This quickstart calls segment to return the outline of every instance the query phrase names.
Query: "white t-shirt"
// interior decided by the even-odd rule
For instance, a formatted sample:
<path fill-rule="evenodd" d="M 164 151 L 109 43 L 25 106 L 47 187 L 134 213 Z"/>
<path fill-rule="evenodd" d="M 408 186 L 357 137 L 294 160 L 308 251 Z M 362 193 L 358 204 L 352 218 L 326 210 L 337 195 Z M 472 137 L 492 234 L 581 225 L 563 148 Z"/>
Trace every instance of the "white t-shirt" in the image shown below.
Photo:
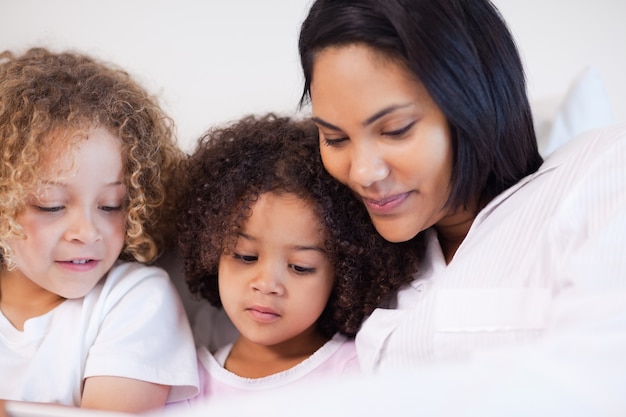
<path fill-rule="evenodd" d="M 204 346 L 198 347 L 198 358 L 200 365 L 200 395 L 195 399 L 202 400 L 219 398 L 223 399 L 228 396 L 271 391 L 295 384 L 307 383 L 322 378 L 334 378 L 358 373 L 359 369 L 354 340 L 337 333 L 332 339 L 327 342 L 312 355 L 308 358 L 290 369 L 262 378 L 247 378 L 241 377 L 225 369 L 223 364 L 230 351 L 232 343 L 220 349 L 213 355 Z"/>
<path fill-rule="evenodd" d="M 172 386 L 168 400 L 172 402 L 189 398 L 197 393 L 198 380 L 195 348 L 189 324 L 178 295 L 164 270 L 135 263 L 119 263 L 83 298 L 66 300 L 47 314 L 26 320 L 23 331 L 18 330 L 0 313 L 0 399 L 52 403 L 79 406 L 84 379 L 93 376 L 118 376 Z"/>

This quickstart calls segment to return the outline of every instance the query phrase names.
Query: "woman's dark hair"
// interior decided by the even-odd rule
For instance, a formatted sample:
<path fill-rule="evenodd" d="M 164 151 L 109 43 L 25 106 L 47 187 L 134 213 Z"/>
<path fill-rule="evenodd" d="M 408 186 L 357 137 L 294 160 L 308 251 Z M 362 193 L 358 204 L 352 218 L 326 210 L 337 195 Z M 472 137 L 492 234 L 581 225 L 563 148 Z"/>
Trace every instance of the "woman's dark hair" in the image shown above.
<path fill-rule="evenodd" d="M 355 334 L 365 317 L 389 298 L 401 286 L 411 281 L 424 247 L 420 237 L 400 245 L 387 242 L 375 230 L 363 205 L 355 198 L 350 190 L 332 178 L 324 169 L 320 159 L 317 131 L 312 122 L 295 120 L 270 114 L 262 117 L 247 117 L 231 125 L 209 131 L 200 139 L 195 152 L 184 162 L 178 192 L 178 248 L 183 261 L 186 279 L 191 292 L 203 297 L 216 306 L 221 306 L 218 289 L 218 270 L 220 255 L 233 247 L 242 224 L 250 215 L 259 196 L 269 192 L 293 194 L 309 202 L 325 230 L 326 235 L 325 250 L 335 274 L 334 288 L 325 310 L 318 322 L 320 330 L 329 337 L 338 331 L 350 336 Z"/>
<path fill-rule="evenodd" d="M 526 93 L 525 78 L 522 63 L 512 36 L 496 8 L 487 0 L 316 0 L 301 27 L 299 49 L 305 82 L 300 105 L 304 105 L 310 98 L 314 62 L 317 53 L 327 47 L 361 44 L 373 49 L 392 60 L 406 66 L 424 86 L 445 115 L 449 124 L 455 156 L 451 183 L 452 189 L 448 205 L 452 207 L 466 207 L 478 197 L 480 203 L 484 204 L 528 174 L 536 171 L 543 161 L 538 152 L 531 112 Z"/>

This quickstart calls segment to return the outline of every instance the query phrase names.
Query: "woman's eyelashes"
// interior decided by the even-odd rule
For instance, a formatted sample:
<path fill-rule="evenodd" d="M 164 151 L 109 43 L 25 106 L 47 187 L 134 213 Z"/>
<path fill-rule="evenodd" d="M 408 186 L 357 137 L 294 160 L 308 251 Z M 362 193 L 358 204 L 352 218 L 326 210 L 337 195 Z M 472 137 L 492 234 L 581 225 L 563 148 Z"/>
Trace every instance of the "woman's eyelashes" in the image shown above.
<path fill-rule="evenodd" d="M 416 121 L 413 121 L 398 129 L 387 131 L 380 132 L 382 136 L 395 137 L 400 137 L 404 135 L 411 130 L 411 128 L 415 125 Z"/>
<path fill-rule="evenodd" d="M 401 138 L 409 132 L 413 127 L 416 123 L 416 121 L 413 121 L 397 129 L 385 130 L 384 129 L 380 131 L 380 136 L 388 137 L 393 138 Z M 337 136 L 334 134 L 327 135 L 320 131 L 320 135 L 323 139 L 323 144 L 327 146 L 333 147 L 337 147 L 341 145 L 345 142 L 349 140 L 349 136 Z"/>
<path fill-rule="evenodd" d="M 333 138 L 328 136 L 321 133 L 321 135 L 323 138 L 323 142 L 325 146 L 335 147 L 339 146 L 344 142 L 348 140 L 348 137 L 346 136 Z"/>

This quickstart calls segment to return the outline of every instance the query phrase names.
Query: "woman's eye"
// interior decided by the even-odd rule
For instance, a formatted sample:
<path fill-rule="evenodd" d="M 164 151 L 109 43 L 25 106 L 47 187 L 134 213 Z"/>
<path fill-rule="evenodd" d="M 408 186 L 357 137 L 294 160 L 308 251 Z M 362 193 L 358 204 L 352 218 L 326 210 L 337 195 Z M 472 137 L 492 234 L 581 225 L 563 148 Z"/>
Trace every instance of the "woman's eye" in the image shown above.
<path fill-rule="evenodd" d="M 336 138 L 332 138 L 324 137 L 323 142 L 325 146 L 333 147 L 337 147 L 348 139 L 347 137 Z"/>
<path fill-rule="evenodd" d="M 321 141 L 325 146 L 334 147 L 340 146 L 340 145 L 348 140 L 348 136 L 340 136 L 343 132 L 333 131 L 326 134 L 320 128 L 319 132 L 319 136 Z"/>
<path fill-rule="evenodd" d="M 297 273 L 300 274 L 310 274 L 315 272 L 315 268 L 311 268 L 299 266 L 291 263 L 290 268 L 293 270 Z"/>
<path fill-rule="evenodd" d="M 412 122 L 399 129 L 389 131 L 385 131 L 381 134 L 385 136 L 397 137 L 401 136 L 405 134 L 414 126 L 415 122 Z"/>
<path fill-rule="evenodd" d="M 258 260 L 257 256 L 248 255 L 244 255 L 236 253 L 233 253 L 233 258 L 240 261 L 244 263 L 252 263 Z"/>

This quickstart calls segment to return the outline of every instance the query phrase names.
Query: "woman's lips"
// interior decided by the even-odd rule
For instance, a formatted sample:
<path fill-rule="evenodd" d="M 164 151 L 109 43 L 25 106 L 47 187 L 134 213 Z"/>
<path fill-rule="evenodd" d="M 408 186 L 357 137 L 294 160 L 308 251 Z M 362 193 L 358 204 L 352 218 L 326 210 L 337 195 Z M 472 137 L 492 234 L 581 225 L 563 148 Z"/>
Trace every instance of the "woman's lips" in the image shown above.
<path fill-rule="evenodd" d="M 363 196 L 363 201 L 366 206 L 371 213 L 384 215 L 385 214 L 390 214 L 398 208 L 408 197 L 409 193 L 407 192 L 387 197 L 376 199 L 368 198 Z"/>

